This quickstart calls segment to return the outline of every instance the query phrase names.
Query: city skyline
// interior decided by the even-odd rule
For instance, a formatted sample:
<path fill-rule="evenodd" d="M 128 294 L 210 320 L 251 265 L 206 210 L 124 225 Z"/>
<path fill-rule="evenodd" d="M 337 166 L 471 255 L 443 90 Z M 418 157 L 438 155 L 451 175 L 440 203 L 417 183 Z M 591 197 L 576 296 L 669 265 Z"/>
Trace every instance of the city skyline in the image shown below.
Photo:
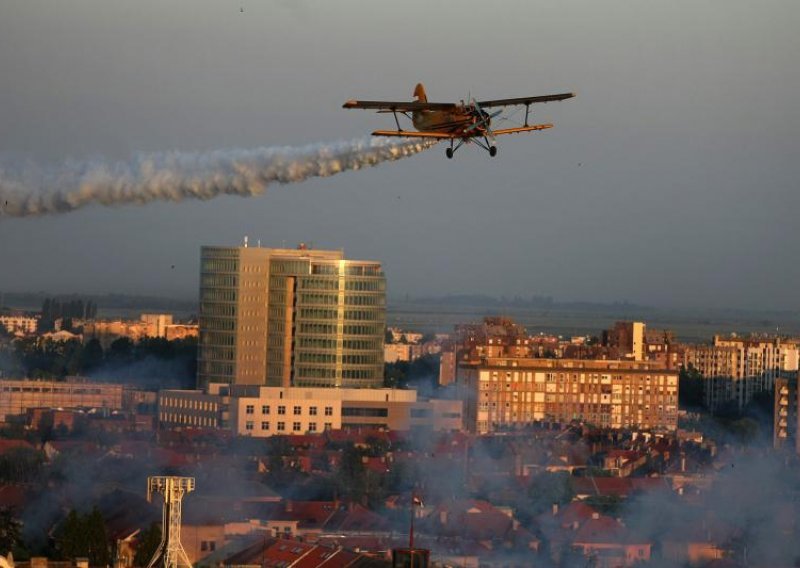
<path fill-rule="evenodd" d="M 27 219 L 0 218 L 0 261 L 15 268 L 0 273 L 3 291 L 115 292 L 194 297 L 201 244 L 236 245 L 245 234 L 270 246 L 312 241 L 318 248 L 344 249 L 355 258 L 379 258 L 386 269 L 390 297 L 480 293 L 504 297 L 546 295 L 562 300 L 627 301 L 643 305 L 794 310 L 800 308 L 793 286 L 800 268 L 787 260 L 788 244 L 800 238 L 794 216 L 798 167 L 792 156 L 799 119 L 792 97 L 798 86 L 797 39 L 791 26 L 799 8 L 779 1 L 762 10 L 740 1 L 718 7 L 681 2 L 668 6 L 583 3 L 576 7 L 518 4 L 498 11 L 491 48 L 448 32 L 436 46 L 416 16 L 422 4 L 388 18 L 381 8 L 353 2 L 336 7 L 289 4 L 238 6 L 209 3 L 178 5 L 108 5 L 90 0 L 69 6 L 9 5 L 0 21 L 0 70 L 8 80 L 0 106 L 3 165 L 15 157 L 46 164 L 99 156 L 118 161 L 140 152 L 305 144 L 363 137 L 383 118 L 345 112 L 340 105 L 351 97 L 411 99 L 412 85 L 424 80 L 432 101 L 576 90 L 578 97 L 566 104 L 536 108 L 536 118 L 556 124 L 553 130 L 503 141 L 495 161 L 470 148 L 452 161 L 444 160 L 441 145 L 395 164 L 289 186 L 271 186 L 264 197 L 112 208 L 93 207 L 67 215 Z M 425 6 L 432 19 L 446 15 L 458 30 L 477 27 L 476 10 Z M 417 49 L 368 49 L 400 43 Z"/>

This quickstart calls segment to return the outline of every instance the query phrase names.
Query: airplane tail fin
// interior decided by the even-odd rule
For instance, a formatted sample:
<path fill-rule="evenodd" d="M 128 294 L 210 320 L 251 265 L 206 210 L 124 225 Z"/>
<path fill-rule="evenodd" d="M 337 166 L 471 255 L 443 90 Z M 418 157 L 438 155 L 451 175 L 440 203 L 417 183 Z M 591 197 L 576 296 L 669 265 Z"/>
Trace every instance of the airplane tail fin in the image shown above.
<path fill-rule="evenodd" d="M 422 83 L 418 83 L 414 90 L 413 96 L 420 102 L 427 102 L 427 96 L 424 87 Z"/>

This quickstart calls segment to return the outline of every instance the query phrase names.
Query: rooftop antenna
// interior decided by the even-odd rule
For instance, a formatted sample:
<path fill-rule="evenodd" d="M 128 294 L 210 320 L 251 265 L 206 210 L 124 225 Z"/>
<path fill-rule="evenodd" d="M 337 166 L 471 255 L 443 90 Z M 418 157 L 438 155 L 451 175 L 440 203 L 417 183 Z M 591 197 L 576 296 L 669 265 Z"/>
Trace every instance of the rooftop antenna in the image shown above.
<path fill-rule="evenodd" d="M 243 240 L 243 244 L 244 248 L 247 248 L 248 246 L 248 237 L 249 236 L 245 235 Z"/>
<path fill-rule="evenodd" d="M 152 558 L 146 568 L 193 568 L 180 541 L 181 521 L 181 507 L 183 496 L 195 489 L 195 479 L 191 477 L 163 476 L 149 476 L 148 480 L 147 497 L 148 502 L 152 501 L 153 493 L 160 493 L 163 497 L 162 528 L 162 536 L 161 541 Z"/>

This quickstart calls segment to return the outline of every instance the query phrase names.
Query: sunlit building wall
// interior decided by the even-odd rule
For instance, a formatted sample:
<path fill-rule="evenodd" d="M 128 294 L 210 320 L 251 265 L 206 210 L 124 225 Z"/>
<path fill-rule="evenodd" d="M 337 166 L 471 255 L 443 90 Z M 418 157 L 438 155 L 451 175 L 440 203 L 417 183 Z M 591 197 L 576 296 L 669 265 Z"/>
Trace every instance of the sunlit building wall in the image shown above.
<path fill-rule="evenodd" d="M 570 422 L 576 420 L 607 428 L 637 428 L 655 430 L 675 430 L 677 426 L 678 406 L 678 375 L 676 371 L 661 369 L 648 362 L 613 360 L 588 360 L 517 358 L 487 358 L 478 362 L 464 363 L 459 370 L 459 381 L 463 394 L 466 428 L 480 434 L 528 425 L 538 421 Z"/>

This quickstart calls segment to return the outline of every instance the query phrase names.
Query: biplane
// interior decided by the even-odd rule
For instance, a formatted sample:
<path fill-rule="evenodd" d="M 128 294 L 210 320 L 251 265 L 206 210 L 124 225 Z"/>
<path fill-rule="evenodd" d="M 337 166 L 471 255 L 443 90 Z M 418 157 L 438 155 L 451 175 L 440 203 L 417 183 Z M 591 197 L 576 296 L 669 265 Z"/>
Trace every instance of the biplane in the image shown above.
<path fill-rule="evenodd" d="M 380 113 L 392 113 L 398 130 L 379 130 L 372 132 L 374 136 L 402 137 L 447 140 L 450 144 L 446 151 L 446 156 L 451 159 L 455 152 L 465 143 L 474 143 L 486 150 L 491 157 L 497 155 L 496 136 L 542 130 L 553 128 L 552 124 L 529 124 L 531 104 L 563 100 L 574 97 L 575 93 L 565 93 L 549 95 L 479 101 L 472 99 L 467 102 L 451 103 L 429 102 L 423 85 L 419 83 L 415 87 L 413 95 L 416 100 L 409 102 L 348 100 L 342 108 L 375 110 Z M 503 108 L 512 106 L 525 106 L 524 123 L 518 126 L 496 129 L 491 128 L 492 120 L 503 114 Z M 416 130 L 405 130 L 401 127 L 398 114 L 410 119 Z M 496 111 L 486 111 L 497 107 L 502 107 Z"/>

